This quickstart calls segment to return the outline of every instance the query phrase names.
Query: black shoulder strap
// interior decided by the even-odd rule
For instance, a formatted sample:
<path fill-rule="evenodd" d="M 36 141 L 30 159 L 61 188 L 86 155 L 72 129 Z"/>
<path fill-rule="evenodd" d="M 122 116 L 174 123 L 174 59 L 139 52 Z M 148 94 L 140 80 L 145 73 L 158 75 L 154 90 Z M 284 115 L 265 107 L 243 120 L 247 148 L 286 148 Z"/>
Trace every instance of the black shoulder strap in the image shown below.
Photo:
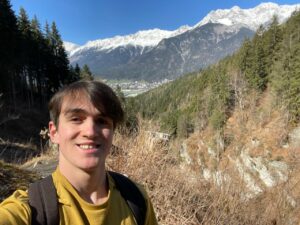
<path fill-rule="evenodd" d="M 114 179 L 116 186 L 122 196 L 126 201 L 133 213 L 135 219 L 137 223 L 137 225 L 144 225 L 145 223 L 146 212 L 147 210 L 145 199 L 143 195 L 136 185 L 135 183 L 125 176 L 116 172 L 108 171 L 109 175 Z"/>
<path fill-rule="evenodd" d="M 55 186 L 54 186 L 52 177 L 51 175 L 47 177 L 36 182 L 31 184 L 28 191 L 29 197 L 29 204 L 31 208 L 32 212 L 32 225 L 59 225 L 59 214 L 57 196 Z"/>

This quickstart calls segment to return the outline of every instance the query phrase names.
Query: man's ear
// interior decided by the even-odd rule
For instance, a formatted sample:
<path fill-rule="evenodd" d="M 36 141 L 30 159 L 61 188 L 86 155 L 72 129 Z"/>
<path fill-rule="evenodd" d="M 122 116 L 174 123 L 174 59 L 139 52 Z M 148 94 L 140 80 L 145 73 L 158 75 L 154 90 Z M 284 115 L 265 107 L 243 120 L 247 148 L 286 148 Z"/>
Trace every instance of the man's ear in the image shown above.
<path fill-rule="evenodd" d="M 58 144 L 58 137 L 57 128 L 53 121 L 50 121 L 49 124 L 49 136 L 52 143 Z"/>

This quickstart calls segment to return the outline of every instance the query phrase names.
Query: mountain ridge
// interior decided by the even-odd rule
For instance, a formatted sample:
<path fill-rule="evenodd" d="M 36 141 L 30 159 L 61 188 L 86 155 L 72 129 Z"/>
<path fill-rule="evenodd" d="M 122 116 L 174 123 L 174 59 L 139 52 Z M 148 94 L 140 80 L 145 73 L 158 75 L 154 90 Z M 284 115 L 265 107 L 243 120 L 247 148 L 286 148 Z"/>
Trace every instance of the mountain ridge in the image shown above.
<path fill-rule="evenodd" d="M 213 10 L 208 13 L 202 20 L 195 25 L 191 27 L 187 25 L 184 25 L 175 30 L 171 31 L 167 30 L 162 30 L 157 28 L 146 30 L 137 31 L 136 33 L 122 36 L 118 35 L 111 38 L 100 39 L 89 41 L 85 44 L 81 46 L 71 42 L 66 42 L 66 44 L 72 44 L 77 46 L 77 48 L 81 48 L 84 46 L 89 47 L 93 47 L 93 44 L 97 45 L 100 42 L 116 42 L 120 41 L 120 38 L 124 37 L 125 40 L 131 37 L 136 37 L 140 35 L 139 39 L 137 43 L 140 41 L 142 36 L 147 33 L 152 34 L 158 33 L 155 40 L 147 45 L 144 43 L 140 43 L 141 46 L 146 46 L 158 44 L 157 40 L 161 41 L 163 38 L 167 38 L 172 36 L 175 36 L 187 31 L 206 24 L 209 23 L 218 23 L 230 26 L 234 24 L 242 24 L 246 25 L 249 24 L 249 16 L 256 14 L 259 10 L 262 15 L 267 14 L 272 14 L 272 16 L 275 14 L 279 15 L 278 19 L 280 24 L 285 21 L 295 9 L 300 8 L 300 4 L 288 5 L 279 5 L 275 3 L 269 2 L 265 2 L 267 3 L 262 3 L 257 6 L 253 8 L 246 9 L 242 9 L 238 6 L 234 6 L 229 9 L 223 9 Z M 255 23 L 251 25 L 248 25 L 251 29 L 256 30 L 260 25 L 265 23 L 269 21 L 268 17 L 261 16 L 257 22 L 258 17 L 255 17 Z M 242 20 L 243 21 L 247 20 L 247 22 L 241 22 L 241 19 L 242 18 L 230 18 L 235 20 L 234 22 L 230 21 L 225 16 L 233 17 L 229 14 L 235 15 L 233 12 L 243 12 L 246 18 Z M 74 54 L 77 49 L 71 48 L 67 45 L 66 48 L 67 52 Z M 262 12 L 266 10 L 271 8 L 272 12 Z M 116 48 L 121 45 L 116 44 Z M 221 19 L 218 17 L 225 17 L 225 18 Z M 252 21 L 254 21 L 252 16 Z M 159 40 L 159 36 L 161 37 Z"/>
<path fill-rule="evenodd" d="M 213 23 L 220 23 L 226 25 L 231 25 L 236 24 L 245 25 L 251 29 L 254 30 L 258 29 L 260 25 L 264 25 L 268 23 L 273 16 L 276 15 L 280 24 L 284 22 L 291 14 L 295 9 L 300 8 L 300 4 L 290 5 L 280 5 L 270 2 L 262 3 L 257 6 L 253 8 L 246 9 L 242 9 L 236 5 L 230 9 L 223 9 L 213 10 L 198 23 L 195 26 L 195 27 L 203 25 L 210 22 Z"/>
<path fill-rule="evenodd" d="M 249 9 L 241 9 L 235 6 L 230 9 L 218 10 L 212 11 L 198 23 L 194 27 L 183 26 L 176 30 L 172 31 L 167 31 L 156 29 L 141 31 L 129 35 L 91 41 L 84 45 L 69 51 L 70 61 L 73 65 L 77 63 L 81 66 L 87 64 L 95 75 L 107 79 L 120 79 L 141 80 L 156 81 L 164 79 L 174 79 L 186 73 L 196 71 L 216 62 L 223 57 L 231 54 L 239 48 L 245 38 L 251 38 L 259 24 L 267 25 L 272 19 L 274 14 L 278 14 L 278 22 L 281 23 L 287 19 L 295 9 L 300 8 L 300 4 L 294 5 L 285 5 L 281 6 L 274 3 L 262 3 L 256 7 Z M 217 29 L 210 29 L 208 24 L 219 24 Z M 222 41 L 226 41 L 226 45 L 218 46 Z M 227 40 L 233 40 L 232 44 Z M 204 33 L 200 35 L 199 30 Z M 220 35 L 221 30 L 224 35 Z M 203 29 L 207 26 L 207 30 Z"/>

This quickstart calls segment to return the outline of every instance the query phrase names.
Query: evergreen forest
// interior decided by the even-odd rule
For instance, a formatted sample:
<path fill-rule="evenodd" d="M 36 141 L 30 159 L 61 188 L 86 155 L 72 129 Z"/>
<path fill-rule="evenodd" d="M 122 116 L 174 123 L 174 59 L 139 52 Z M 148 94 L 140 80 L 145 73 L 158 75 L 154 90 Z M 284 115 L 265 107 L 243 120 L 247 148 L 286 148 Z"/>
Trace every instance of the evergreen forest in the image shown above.
<path fill-rule="evenodd" d="M 20 106 L 27 108 L 44 108 L 52 94 L 64 85 L 82 78 L 92 79 L 92 74 L 86 65 L 81 69 L 77 64 L 74 69 L 70 64 L 59 32 L 55 22 L 42 26 L 35 15 L 31 20 L 28 16 L 24 8 L 20 8 L 18 15 L 13 11 L 9 0 L 0 0 L 0 99 L 3 106 L 13 112 Z"/>

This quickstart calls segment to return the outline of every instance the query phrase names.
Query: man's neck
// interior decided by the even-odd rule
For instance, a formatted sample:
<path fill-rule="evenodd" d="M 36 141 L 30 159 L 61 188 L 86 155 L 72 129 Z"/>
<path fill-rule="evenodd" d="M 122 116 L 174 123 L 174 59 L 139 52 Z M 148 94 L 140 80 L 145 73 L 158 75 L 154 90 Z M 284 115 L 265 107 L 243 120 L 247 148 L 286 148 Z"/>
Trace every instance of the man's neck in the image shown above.
<path fill-rule="evenodd" d="M 108 196 L 108 181 L 106 175 L 105 168 L 98 169 L 91 171 L 85 171 L 78 168 L 69 168 L 65 164 L 59 163 L 58 167 L 61 173 L 72 185 L 76 190 L 81 197 L 86 201 L 90 203 L 98 205 L 103 203 L 107 200 Z"/>

